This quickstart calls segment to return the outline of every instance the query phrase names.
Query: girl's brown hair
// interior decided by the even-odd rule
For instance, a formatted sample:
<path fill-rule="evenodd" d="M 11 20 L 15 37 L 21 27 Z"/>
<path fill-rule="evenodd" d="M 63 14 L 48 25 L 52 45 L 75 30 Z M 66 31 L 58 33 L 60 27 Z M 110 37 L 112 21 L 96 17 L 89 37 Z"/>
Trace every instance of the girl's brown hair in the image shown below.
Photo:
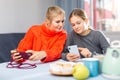
<path fill-rule="evenodd" d="M 83 19 L 84 21 L 87 17 L 86 12 L 83 10 L 79 8 L 77 8 L 73 9 L 73 10 L 70 14 L 69 19 L 69 21 L 72 16 L 77 16 Z"/>

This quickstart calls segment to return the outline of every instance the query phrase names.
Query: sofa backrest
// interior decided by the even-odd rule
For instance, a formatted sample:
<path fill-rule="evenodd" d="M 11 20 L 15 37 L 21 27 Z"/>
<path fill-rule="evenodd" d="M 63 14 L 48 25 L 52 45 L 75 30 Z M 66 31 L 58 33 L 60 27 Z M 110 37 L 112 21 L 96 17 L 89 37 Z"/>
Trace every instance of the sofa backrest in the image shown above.
<path fill-rule="evenodd" d="M 5 34 L 0 34 L 0 63 L 10 61 L 11 57 L 10 56 L 11 53 L 9 52 L 13 49 L 16 49 L 20 40 L 23 38 L 25 33 L 3 33 Z"/>

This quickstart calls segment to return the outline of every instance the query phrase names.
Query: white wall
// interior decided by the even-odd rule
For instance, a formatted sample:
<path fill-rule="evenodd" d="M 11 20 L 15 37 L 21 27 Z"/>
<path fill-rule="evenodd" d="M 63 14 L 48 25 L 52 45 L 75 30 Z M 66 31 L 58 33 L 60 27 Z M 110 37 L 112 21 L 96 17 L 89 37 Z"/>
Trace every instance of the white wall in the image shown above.
<path fill-rule="evenodd" d="M 26 32 L 31 25 L 38 24 L 42 23 L 44 19 L 46 11 L 48 7 L 48 6 L 53 5 L 55 5 L 55 0 L 0 0 L 0 33 L 12 33 L 10 32 L 14 33 L 21 32 Z"/>

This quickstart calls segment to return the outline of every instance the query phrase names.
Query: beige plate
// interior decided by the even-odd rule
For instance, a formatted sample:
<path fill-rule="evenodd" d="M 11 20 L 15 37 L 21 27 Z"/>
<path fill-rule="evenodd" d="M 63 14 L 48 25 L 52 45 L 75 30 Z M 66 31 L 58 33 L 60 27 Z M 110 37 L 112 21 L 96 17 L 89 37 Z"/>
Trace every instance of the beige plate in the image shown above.
<path fill-rule="evenodd" d="M 51 70 L 49 70 L 50 73 L 54 75 L 65 76 L 69 76 L 73 74 L 71 73 L 69 73 L 65 72 L 67 73 L 63 72 L 55 72 Z"/>

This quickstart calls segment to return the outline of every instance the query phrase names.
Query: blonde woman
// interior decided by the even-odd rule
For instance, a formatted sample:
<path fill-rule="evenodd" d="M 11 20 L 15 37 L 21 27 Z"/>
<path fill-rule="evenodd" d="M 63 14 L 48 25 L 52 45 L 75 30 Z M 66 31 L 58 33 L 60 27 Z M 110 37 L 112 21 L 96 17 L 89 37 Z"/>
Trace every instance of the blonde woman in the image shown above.
<path fill-rule="evenodd" d="M 56 60 L 60 58 L 61 53 L 63 49 L 63 46 L 65 42 L 66 38 L 66 31 L 64 30 L 63 29 L 65 18 L 65 14 L 64 10 L 57 6 L 50 6 L 47 10 L 46 14 L 46 18 L 44 22 L 42 24 L 38 25 L 34 25 L 29 28 L 31 29 L 29 29 L 24 37 L 20 42 L 16 50 L 11 50 L 12 55 L 11 55 L 14 61 L 19 62 L 21 62 L 26 61 L 21 57 L 20 52 L 25 52 L 25 54 L 30 53 L 32 53 L 32 56 L 29 57 L 29 61 L 30 60 L 34 61 L 39 60 L 43 62 L 47 62 Z"/>

